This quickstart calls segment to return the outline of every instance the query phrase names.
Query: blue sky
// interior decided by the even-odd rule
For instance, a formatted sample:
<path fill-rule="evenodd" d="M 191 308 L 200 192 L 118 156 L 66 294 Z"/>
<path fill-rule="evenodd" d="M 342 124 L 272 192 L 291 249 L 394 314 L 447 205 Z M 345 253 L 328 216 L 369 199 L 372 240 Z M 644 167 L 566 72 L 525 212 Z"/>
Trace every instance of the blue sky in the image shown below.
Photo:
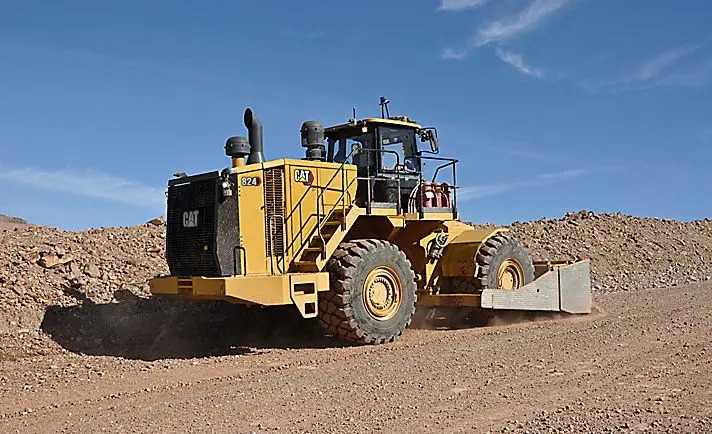
<path fill-rule="evenodd" d="M 298 131 L 303 119 L 317 119 L 327 124 L 344 122 L 355 105 L 360 116 L 376 115 L 379 95 L 391 99 L 391 113 L 402 113 L 439 128 L 442 154 L 459 158 L 462 219 L 504 224 L 585 209 L 689 220 L 712 216 L 712 170 L 712 2 L 655 0 L 468 0 L 329 2 L 228 1 L 192 2 L 126 0 L 121 2 L 49 1 L 18 2 L 0 0 L 0 212 L 67 229 L 139 224 L 163 212 L 165 182 L 176 171 L 195 173 L 226 167 L 223 144 L 229 135 L 245 135 L 241 112 L 250 105 L 264 122 L 266 158 L 302 157 Z"/>

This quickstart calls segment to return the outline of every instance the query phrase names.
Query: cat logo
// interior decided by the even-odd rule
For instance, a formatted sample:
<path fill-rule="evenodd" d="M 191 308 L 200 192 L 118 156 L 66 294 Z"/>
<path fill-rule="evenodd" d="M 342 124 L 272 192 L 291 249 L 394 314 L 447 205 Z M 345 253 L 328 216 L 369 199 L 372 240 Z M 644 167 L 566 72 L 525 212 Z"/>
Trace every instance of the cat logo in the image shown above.
<path fill-rule="evenodd" d="M 306 185 L 311 185 L 314 179 L 314 177 L 311 171 L 306 169 L 296 169 L 294 173 L 294 179 L 296 182 L 300 182 Z"/>
<path fill-rule="evenodd" d="M 192 227 L 197 227 L 198 225 L 198 218 L 199 210 L 195 210 L 191 211 L 185 211 L 183 214 L 183 227 L 187 228 Z"/>

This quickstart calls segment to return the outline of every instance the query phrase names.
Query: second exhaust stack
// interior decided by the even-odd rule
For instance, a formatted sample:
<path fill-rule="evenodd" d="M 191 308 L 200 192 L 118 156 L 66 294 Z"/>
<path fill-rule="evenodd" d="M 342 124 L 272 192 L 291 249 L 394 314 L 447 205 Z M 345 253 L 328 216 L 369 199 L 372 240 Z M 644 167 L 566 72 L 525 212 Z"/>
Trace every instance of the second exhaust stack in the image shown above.
<path fill-rule="evenodd" d="M 250 108 L 246 108 L 244 115 L 244 121 L 245 125 L 248 130 L 250 153 L 247 159 L 247 164 L 260 163 L 265 161 L 263 150 L 263 131 L 261 123 Z"/>

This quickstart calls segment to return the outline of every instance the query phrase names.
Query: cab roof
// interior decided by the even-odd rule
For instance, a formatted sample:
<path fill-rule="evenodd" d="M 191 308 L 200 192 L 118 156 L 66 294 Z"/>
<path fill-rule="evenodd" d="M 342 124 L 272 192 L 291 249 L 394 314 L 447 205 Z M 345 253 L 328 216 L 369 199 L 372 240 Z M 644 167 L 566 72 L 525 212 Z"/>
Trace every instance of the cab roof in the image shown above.
<path fill-rule="evenodd" d="M 362 127 L 372 125 L 384 125 L 403 126 L 418 129 L 422 128 L 422 126 L 406 116 L 397 116 L 399 117 L 383 118 L 366 118 L 361 120 L 351 121 L 346 123 L 328 127 L 324 130 L 327 134 L 349 129 Z"/>

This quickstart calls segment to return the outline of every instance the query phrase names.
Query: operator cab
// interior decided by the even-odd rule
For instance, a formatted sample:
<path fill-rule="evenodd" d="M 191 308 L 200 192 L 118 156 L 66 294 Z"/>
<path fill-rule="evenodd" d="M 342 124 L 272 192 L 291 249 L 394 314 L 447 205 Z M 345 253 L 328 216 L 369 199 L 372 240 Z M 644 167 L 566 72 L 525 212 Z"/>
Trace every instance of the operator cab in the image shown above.
<path fill-rule="evenodd" d="M 438 154 L 437 134 L 434 128 L 425 128 L 405 116 L 384 118 L 369 118 L 361 120 L 352 120 L 345 124 L 324 129 L 327 142 L 327 162 L 350 163 L 357 166 L 358 180 L 357 200 L 363 206 L 371 208 L 395 208 L 402 212 L 411 212 L 422 211 L 423 197 L 423 186 L 426 190 L 435 183 L 424 181 L 424 173 L 423 160 L 440 158 L 427 157 L 422 154 Z M 447 200 L 438 200 L 436 204 L 427 201 L 426 205 L 445 205 L 439 207 L 452 209 Z M 418 141 L 431 143 L 429 149 L 419 149 Z"/>

